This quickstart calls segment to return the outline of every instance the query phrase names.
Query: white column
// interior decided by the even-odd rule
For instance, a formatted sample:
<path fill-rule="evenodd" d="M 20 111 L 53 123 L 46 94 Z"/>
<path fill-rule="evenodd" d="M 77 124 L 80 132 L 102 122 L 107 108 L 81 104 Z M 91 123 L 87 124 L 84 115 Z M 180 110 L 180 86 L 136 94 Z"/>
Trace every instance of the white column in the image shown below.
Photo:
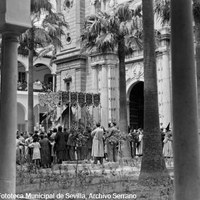
<path fill-rule="evenodd" d="M 102 66 L 101 79 L 101 121 L 102 127 L 103 125 L 106 129 L 108 126 L 108 70 L 107 65 L 103 64 Z"/>
<path fill-rule="evenodd" d="M 162 59 L 161 74 L 162 72 L 162 81 L 161 83 L 163 87 L 162 93 L 163 105 L 163 116 L 164 114 L 163 123 L 163 124 L 165 128 L 168 124 L 168 123 L 172 124 L 171 113 L 172 113 L 171 108 L 171 86 L 170 73 L 169 58 L 169 54 L 167 52 L 163 52 Z"/>
<path fill-rule="evenodd" d="M 198 126 L 197 122 L 198 116 L 197 109 L 197 81 L 195 64 L 194 53 L 193 29 L 192 24 L 193 20 L 192 13 L 192 4 L 191 0 L 173 0 L 171 3 L 171 24 L 172 46 L 172 83 L 173 123 L 174 153 L 175 186 L 175 200 L 200 200 L 200 161 L 199 154 L 198 131 Z"/>
<path fill-rule="evenodd" d="M 127 104 L 127 116 L 128 126 L 130 126 L 130 101 L 128 99 Z"/>
<path fill-rule="evenodd" d="M 53 86 L 52 85 L 53 89 L 52 87 L 53 92 L 56 92 L 56 74 L 52 74 L 53 76 L 53 84 L 52 82 Z"/>
<path fill-rule="evenodd" d="M 1 121 L 0 119 L 1 124 L 0 131 L 1 129 L 0 139 L 1 143 L 0 148 L 0 158 L 1 162 L 0 167 L 0 193 L 5 194 L 15 194 L 16 170 L 16 142 L 17 120 L 17 54 L 18 40 L 17 36 L 13 33 L 3 33 L 3 37 L 2 58 L 3 65 L 1 71 L 2 76 L 1 77 Z"/>
<path fill-rule="evenodd" d="M 112 116 L 113 112 L 111 111 L 113 110 L 113 106 L 112 103 L 113 99 L 112 90 L 113 90 L 112 85 L 112 77 L 113 79 L 112 74 L 112 66 L 110 65 L 107 66 L 108 76 L 108 124 L 110 121 L 111 123 L 113 119 L 112 118 L 113 114 Z"/>

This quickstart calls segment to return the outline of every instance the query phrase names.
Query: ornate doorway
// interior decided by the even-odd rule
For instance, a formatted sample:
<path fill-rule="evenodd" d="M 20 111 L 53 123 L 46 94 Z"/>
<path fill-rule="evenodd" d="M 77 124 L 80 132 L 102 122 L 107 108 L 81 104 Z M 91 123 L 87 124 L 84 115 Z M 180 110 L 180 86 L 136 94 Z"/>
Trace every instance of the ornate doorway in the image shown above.
<path fill-rule="evenodd" d="M 141 80 L 140 82 L 136 83 L 132 88 L 130 92 L 129 101 L 129 112 L 130 119 L 129 117 L 130 123 L 130 128 L 133 129 L 143 128 L 144 118 L 144 84 Z"/>

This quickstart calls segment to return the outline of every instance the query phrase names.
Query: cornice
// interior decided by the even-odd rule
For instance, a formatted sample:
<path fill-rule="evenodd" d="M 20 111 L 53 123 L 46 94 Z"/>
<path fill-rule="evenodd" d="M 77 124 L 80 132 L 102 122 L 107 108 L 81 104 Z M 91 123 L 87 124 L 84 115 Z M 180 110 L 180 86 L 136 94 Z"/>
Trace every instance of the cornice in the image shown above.
<path fill-rule="evenodd" d="M 66 63 L 77 60 L 82 60 L 86 61 L 87 60 L 87 56 L 79 54 L 76 54 L 78 55 L 74 55 L 69 57 L 60 58 L 55 60 L 54 63 L 57 64 L 61 64 Z"/>

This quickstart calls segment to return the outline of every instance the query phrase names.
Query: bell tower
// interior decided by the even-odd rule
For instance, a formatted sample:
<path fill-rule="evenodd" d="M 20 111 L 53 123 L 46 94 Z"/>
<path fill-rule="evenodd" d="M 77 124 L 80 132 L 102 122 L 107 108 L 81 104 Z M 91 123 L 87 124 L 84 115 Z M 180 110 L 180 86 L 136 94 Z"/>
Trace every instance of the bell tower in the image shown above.
<path fill-rule="evenodd" d="M 66 78 L 71 77 L 71 80 L 67 87 L 72 91 L 84 91 L 86 86 L 85 81 L 85 77 L 86 63 L 87 57 L 81 53 L 81 42 L 80 44 L 81 29 L 82 29 L 85 17 L 85 0 L 78 1 L 74 0 L 57 0 L 57 11 L 63 14 L 70 28 L 64 30 L 66 34 L 61 38 L 63 46 L 58 51 L 56 63 L 57 65 L 57 91 L 60 90 L 66 91 Z"/>

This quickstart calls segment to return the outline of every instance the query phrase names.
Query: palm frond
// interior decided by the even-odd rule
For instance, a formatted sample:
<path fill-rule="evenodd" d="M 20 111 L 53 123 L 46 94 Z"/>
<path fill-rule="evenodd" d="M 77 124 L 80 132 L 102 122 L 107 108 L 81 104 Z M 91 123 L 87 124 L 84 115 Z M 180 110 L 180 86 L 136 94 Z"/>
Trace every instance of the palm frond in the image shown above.
<path fill-rule="evenodd" d="M 51 13 L 52 11 L 52 5 L 50 1 L 51 0 L 31 0 L 31 13 L 34 14 L 32 13 L 36 13 L 40 15 L 41 15 L 42 12 L 47 12 Z"/>
<path fill-rule="evenodd" d="M 156 0 L 155 3 L 155 7 L 154 9 L 157 14 L 159 18 L 157 19 L 161 20 L 161 22 L 163 25 L 170 22 L 170 0 Z"/>
<path fill-rule="evenodd" d="M 199 23 L 200 23 L 200 2 L 197 0 L 193 0 L 193 10 L 194 20 Z"/>
<path fill-rule="evenodd" d="M 134 12 L 130 9 L 129 8 L 128 4 L 124 4 L 119 6 L 115 9 L 113 13 L 108 13 L 100 11 L 97 14 L 89 16 L 86 19 L 83 32 L 81 36 L 83 48 L 84 50 L 86 49 L 91 52 L 93 49 L 97 50 L 101 52 L 115 51 L 118 45 L 118 40 L 122 38 L 128 38 L 124 36 L 129 36 L 129 37 L 134 33 L 133 29 L 137 29 L 136 22 L 133 20 L 134 16 Z M 136 40 L 137 35 L 134 35 L 134 36 Z M 138 41 L 138 45 L 140 44 Z M 131 45 L 129 45 L 130 49 Z"/>
<path fill-rule="evenodd" d="M 41 47 L 43 47 L 50 43 L 52 42 L 50 41 L 52 41 L 50 36 L 49 35 L 47 31 L 42 28 L 35 28 L 34 33 L 34 43 L 36 48 Z"/>

